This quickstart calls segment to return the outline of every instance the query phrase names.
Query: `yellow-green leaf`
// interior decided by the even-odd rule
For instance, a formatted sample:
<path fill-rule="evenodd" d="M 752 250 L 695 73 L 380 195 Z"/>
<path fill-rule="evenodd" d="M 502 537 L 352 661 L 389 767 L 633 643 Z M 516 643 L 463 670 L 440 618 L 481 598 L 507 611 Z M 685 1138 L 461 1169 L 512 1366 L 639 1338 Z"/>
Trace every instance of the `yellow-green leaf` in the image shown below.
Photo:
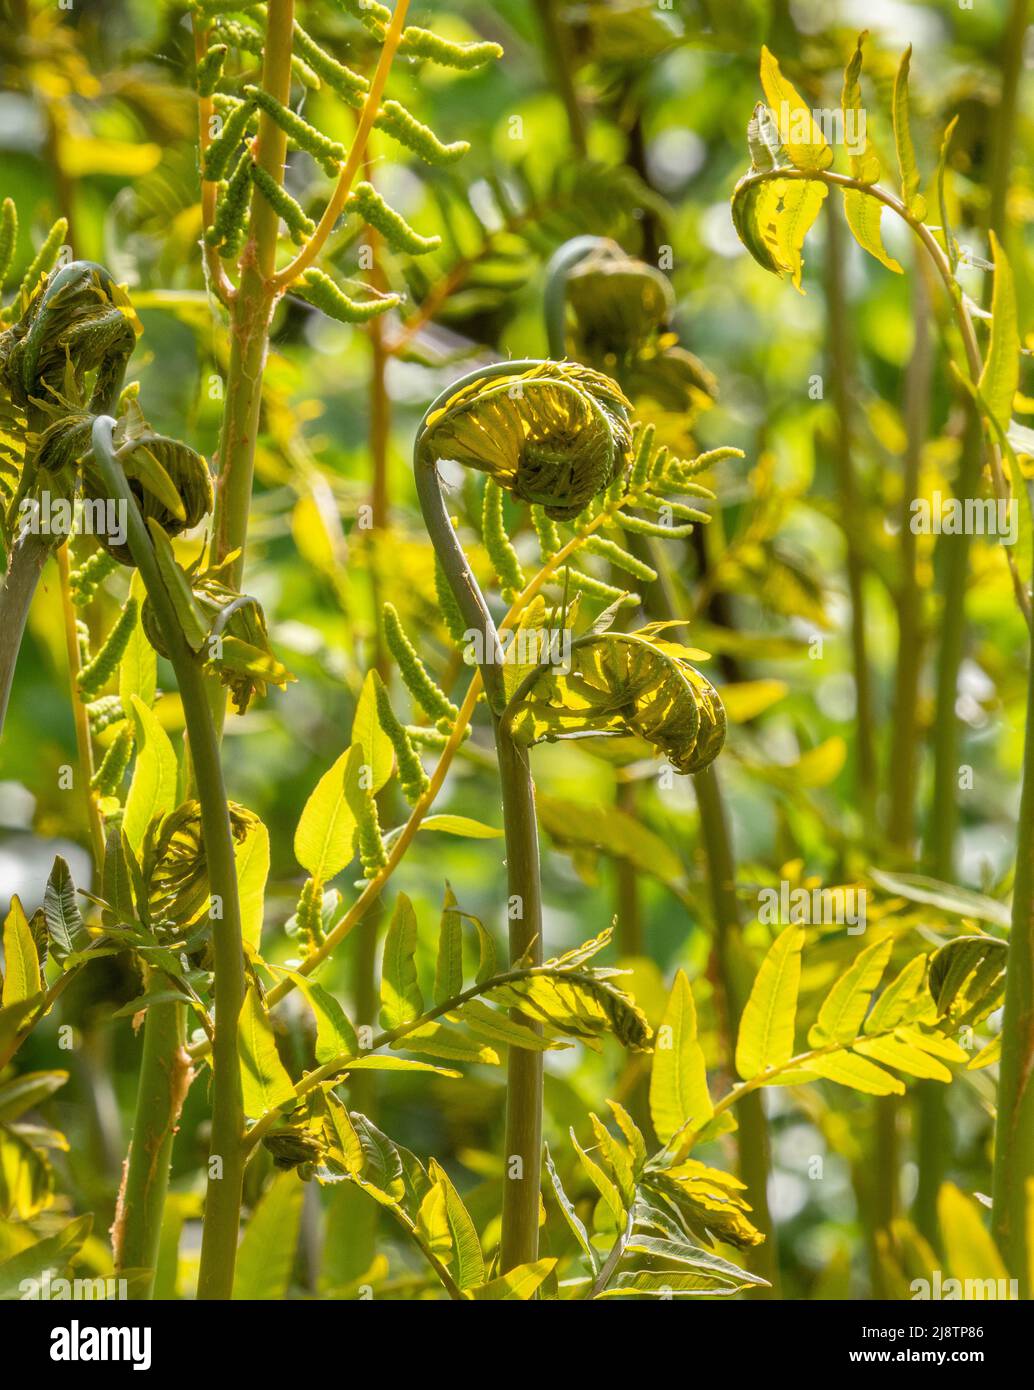
<path fill-rule="evenodd" d="M 248 1222 L 238 1250 L 232 1295 L 234 1300 L 283 1300 L 287 1295 L 295 1260 L 305 1186 L 293 1170 L 279 1175 L 265 1191 Z"/>
<path fill-rule="evenodd" d="M 556 1258 L 544 1258 L 531 1263 L 517 1266 L 498 1278 L 470 1290 L 472 1297 L 478 1301 L 529 1301 L 557 1264 Z"/>
<path fill-rule="evenodd" d="M 39 994 L 42 988 L 42 982 L 38 955 L 28 920 L 17 895 L 13 895 L 9 912 L 5 920 L 3 930 L 3 940 L 5 963 L 2 997 L 2 1003 L 4 1007 L 22 1003 Z"/>
<path fill-rule="evenodd" d="M 504 831 L 484 824 L 470 817 L 452 814 L 436 814 L 423 818 L 419 828 L 425 831 L 431 830 L 474 839 L 493 839 L 502 837 Z"/>
<path fill-rule="evenodd" d="M 352 733 L 352 743 L 362 747 L 363 761 L 370 769 L 370 792 L 376 794 L 390 779 L 394 765 L 394 750 L 391 740 L 382 728 L 377 714 L 376 689 L 374 672 L 370 670 L 365 677 L 353 720 Z"/>
<path fill-rule="evenodd" d="M 852 965 L 837 981 L 822 1005 L 816 1022 L 809 1032 L 809 1044 L 813 1047 L 820 1047 L 832 1041 L 845 1042 L 854 1039 L 860 1031 L 872 994 L 881 979 L 892 949 L 893 940 L 889 937 L 862 951 Z"/>
<path fill-rule="evenodd" d="M 903 274 L 902 266 L 886 251 L 882 241 L 881 222 L 883 207 L 880 201 L 870 194 L 860 190 L 847 188 L 843 190 L 845 215 L 850 230 L 861 247 L 892 272 Z"/>
<path fill-rule="evenodd" d="M 870 1034 L 892 1028 L 904 1021 L 922 988 L 926 973 L 927 955 L 920 955 L 913 958 L 882 992 L 864 1024 L 864 1033 Z"/>
<path fill-rule="evenodd" d="M 137 728 L 137 752 L 133 775 L 126 802 L 123 820 L 123 831 L 133 852 L 139 852 L 148 825 L 153 817 L 167 814 L 175 807 L 178 770 L 176 756 L 169 738 L 152 711 L 135 694 L 131 696 L 131 709 Z"/>
<path fill-rule="evenodd" d="M 894 137 L 901 180 L 902 200 L 914 218 L 921 221 L 926 215 L 926 202 L 918 193 L 920 178 L 911 134 L 909 100 L 909 72 L 912 49 L 910 44 L 902 55 L 895 79 L 892 108 Z"/>
<path fill-rule="evenodd" d="M 762 46 L 760 71 L 762 84 L 768 104 L 773 112 L 785 152 L 795 167 L 806 170 L 827 169 L 833 163 L 833 153 L 811 111 L 793 86 L 782 74 L 777 60 L 767 47 Z"/>
<path fill-rule="evenodd" d="M 941 1186 L 937 1202 L 938 1215 L 947 1264 L 953 1277 L 961 1280 L 972 1279 L 1008 1279 L 1008 1273 L 1001 1256 L 985 1225 L 981 1211 L 977 1203 L 963 1193 L 953 1184 L 946 1182 Z"/>
<path fill-rule="evenodd" d="M 917 1047 L 897 1037 L 873 1037 L 858 1043 L 856 1049 L 858 1053 L 917 1078 L 935 1080 L 947 1083 L 951 1081 L 953 1075 L 943 1064 Z"/>
<path fill-rule="evenodd" d="M 863 31 L 858 38 L 855 50 L 845 70 L 841 101 L 844 119 L 845 142 L 856 143 L 862 122 L 866 117 L 861 98 L 860 78 L 863 44 L 868 35 L 868 31 Z M 849 151 L 850 168 L 853 177 L 865 183 L 875 182 L 879 177 L 881 170 L 879 158 L 866 134 L 863 152 Z"/>
<path fill-rule="evenodd" d="M 405 894 L 400 893 L 385 940 L 383 955 L 381 994 L 382 1003 L 381 1016 L 384 1028 L 391 1029 L 417 1018 L 423 1011 L 423 1000 L 418 981 L 415 960 L 417 940 L 417 921 L 411 902 Z"/>
<path fill-rule="evenodd" d="M 902 1094 L 905 1089 L 904 1084 L 896 1077 L 862 1057 L 846 1051 L 839 1051 L 809 1060 L 807 1064 L 809 1070 L 833 1082 L 873 1095 Z"/>
<path fill-rule="evenodd" d="M 1004 430 L 1008 429 L 1019 379 L 1020 342 L 1014 281 L 1009 261 L 995 233 L 991 230 L 990 237 L 995 269 L 992 302 L 992 315 L 990 339 L 986 360 L 979 381 L 979 389 L 988 409 Z"/>
<path fill-rule="evenodd" d="M 265 889 L 270 866 L 270 842 L 268 829 L 263 822 L 259 821 L 250 826 L 244 839 L 234 844 L 235 862 L 240 908 L 242 936 L 245 944 L 255 950 L 259 949 L 263 922 Z"/>
<path fill-rule="evenodd" d="M 665 1012 L 655 1038 L 649 1092 L 650 1114 L 658 1137 L 664 1144 L 689 1122 L 698 1131 L 712 1117 L 713 1105 L 708 1090 L 704 1057 L 697 1035 L 697 1016 L 691 989 L 685 973 L 680 969 L 676 975 Z"/>
<path fill-rule="evenodd" d="M 429 1176 L 442 1190 L 445 1203 L 445 1214 L 452 1239 L 452 1256 L 450 1264 L 458 1285 L 462 1290 L 483 1283 L 485 1274 L 484 1259 L 479 1239 L 471 1217 L 451 1180 L 438 1162 L 432 1159 L 429 1168 Z"/>
<path fill-rule="evenodd" d="M 803 267 L 802 250 L 805 238 L 816 219 L 828 192 L 826 185 L 814 180 L 776 178 L 765 181 L 756 205 L 756 215 L 759 233 L 781 276 L 789 276 L 794 286 L 803 293 L 801 282 Z"/>
<path fill-rule="evenodd" d="M 138 696 L 149 709 L 155 700 L 157 676 L 157 654 L 147 638 L 142 625 L 141 614 L 145 592 L 138 571 L 134 570 L 130 588 L 130 597 L 137 600 L 136 620 L 119 667 L 118 676 L 118 691 L 124 712 L 130 715 L 132 696 Z"/>
<path fill-rule="evenodd" d="M 356 821 L 346 797 L 345 776 L 351 750 L 349 747 L 336 761 L 328 772 L 322 777 L 305 805 L 295 833 L 294 850 L 297 861 L 319 883 L 325 883 L 349 863 L 353 855 Z"/>
<path fill-rule="evenodd" d="M 805 934 L 801 927 L 789 926 L 783 930 L 770 949 L 760 968 L 741 1018 L 736 1049 L 736 1067 L 741 1079 L 748 1080 L 771 1068 L 787 1062 L 793 1055 L 796 1011 L 801 969 L 801 955 Z"/>
<path fill-rule="evenodd" d="M 272 1027 L 264 1007 L 258 997 L 255 989 L 252 985 L 247 991 L 239 1022 L 239 1044 L 244 1110 L 247 1117 L 256 1118 L 294 1098 L 294 1089 L 289 1076 L 279 1057 Z"/>

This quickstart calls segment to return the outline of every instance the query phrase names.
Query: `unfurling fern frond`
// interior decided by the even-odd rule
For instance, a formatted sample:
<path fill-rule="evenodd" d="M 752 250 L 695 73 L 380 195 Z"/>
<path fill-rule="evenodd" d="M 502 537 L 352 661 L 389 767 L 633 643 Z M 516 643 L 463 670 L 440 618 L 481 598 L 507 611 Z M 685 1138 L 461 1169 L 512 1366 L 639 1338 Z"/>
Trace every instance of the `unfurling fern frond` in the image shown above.
<path fill-rule="evenodd" d="M 724 708 L 715 688 L 688 662 L 689 651 L 645 628 L 641 633 L 611 632 L 579 638 L 572 645 L 570 671 L 544 666 L 535 670 L 524 680 L 508 704 L 507 717 L 515 741 L 525 744 L 594 736 L 637 735 L 665 755 L 681 774 L 698 772 L 716 758 L 724 742 L 726 723 Z"/>

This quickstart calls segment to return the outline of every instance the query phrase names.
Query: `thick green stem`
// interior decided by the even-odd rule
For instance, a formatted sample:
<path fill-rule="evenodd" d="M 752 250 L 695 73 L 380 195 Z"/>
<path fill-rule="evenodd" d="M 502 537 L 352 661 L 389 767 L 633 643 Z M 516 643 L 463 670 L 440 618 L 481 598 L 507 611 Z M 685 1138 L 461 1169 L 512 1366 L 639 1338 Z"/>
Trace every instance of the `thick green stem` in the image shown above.
<path fill-rule="evenodd" d="M 185 1005 L 174 1001 L 153 1004 L 146 1011 L 134 1125 L 112 1235 L 116 1271 L 147 1271 L 146 1276 L 133 1281 L 134 1298 L 148 1299 L 152 1296 L 173 1143 L 182 1106 L 193 1075 L 190 1060 L 185 1050 Z M 148 989 L 153 992 L 166 987 L 162 976 L 152 972 Z"/>
<path fill-rule="evenodd" d="M 830 376 L 837 423 L 835 457 L 837 484 L 845 539 L 847 580 L 851 612 L 850 636 L 856 697 L 856 782 L 859 805 L 866 830 L 872 830 L 876 793 L 876 762 L 872 692 L 867 649 L 865 597 L 865 562 L 861 542 L 865 527 L 860 523 L 861 503 L 854 460 L 851 405 L 853 369 L 848 310 L 844 280 L 843 235 L 839 209 L 831 207 L 827 221 L 827 300 Z"/>
<path fill-rule="evenodd" d="M 746 999 L 742 969 L 739 907 L 736 896 L 734 854 L 716 769 L 713 764 L 694 777 L 714 925 L 717 966 L 731 1048 Z M 740 1177 L 746 1185 L 754 1223 L 765 1236 L 765 1242 L 753 1252 L 753 1269 L 769 1281 L 770 1288 L 756 1290 L 756 1297 L 778 1298 L 778 1254 L 767 1192 L 770 1167 L 768 1128 L 760 1093 L 745 1093 L 740 1104 L 737 1138 Z"/>
<path fill-rule="evenodd" d="M 1021 1298 L 1031 1298 L 1031 1210 L 1034 1205 L 1034 634 L 1029 659 L 1023 780 L 1017 838 L 1016 864 L 1004 1010 L 1001 1028 L 1002 1052 L 999 1075 L 993 1175 L 993 1229 L 1010 1274 L 1019 1281 Z"/>
<path fill-rule="evenodd" d="M 492 714 L 502 797 L 507 873 L 510 960 L 538 964 L 542 959 L 542 911 L 538 839 L 533 787 L 526 752 L 514 743 L 501 717 L 505 704 L 502 651 L 497 630 L 458 540 L 445 507 L 434 461 L 421 454 L 418 437 L 415 465 L 417 489 L 426 526 L 458 606 L 469 626 L 484 637 L 484 659 L 480 666 L 483 684 Z M 543 1067 L 541 1053 L 511 1047 L 508 1058 L 504 1161 L 505 1165 L 500 1259 L 502 1272 L 537 1258 L 541 1165 Z"/>
<path fill-rule="evenodd" d="M 159 570 L 149 533 L 112 448 L 113 419 L 101 416 L 92 429 L 94 460 L 108 494 L 125 508 L 130 548 L 162 631 L 177 680 L 183 708 L 200 811 L 213 904 L 219 903 L 221 916 L 211 915 L 214 965 L 215 1035 L 213 1045 L 213 1113 L 209 1170 L 198 1294 L 200 1298 L 228 1299 L 232 1292 L 238 1235 L 243 1169 L 242 1143 L 244 1122 L 238 1047 L 238 1022 L 245 995 L 244 959 L 234 850 L 219 751 L 219 741 L 198 659 L 187 644 Z"/>

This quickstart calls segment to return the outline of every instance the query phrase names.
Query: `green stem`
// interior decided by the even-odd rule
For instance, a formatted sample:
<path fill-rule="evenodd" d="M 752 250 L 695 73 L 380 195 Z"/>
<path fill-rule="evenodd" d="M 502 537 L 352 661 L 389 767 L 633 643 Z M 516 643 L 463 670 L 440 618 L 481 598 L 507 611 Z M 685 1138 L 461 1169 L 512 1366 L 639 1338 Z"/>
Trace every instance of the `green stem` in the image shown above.
<path fill-rule="evenodd" d="M 0 735 L 3 731 L 16 664 L 33 598 L 49 551 L 48 539 L 28 532 L 12 548 L 8 570 L 3 587 L 0 591 Z"/>
<path fill-rule="evenodd" d="M 192 1068 L 184 1047 L 186 1005 L 169 1001 L 150 1005 L 145 1016 L 137 1098 L 132 1137 L 124 1171 L 116 1220 L 112 1233 L 116 1271 L 148 1271 L 141 1284 L 134 1280 L 134 1297 L 147 1300 L 152 1296 L 173 1143 L 183 1102 L 192 1078 Z M 164 978 L 154 971 L 150 974 L 149 993 L 167 988 Z"/>
<path fill-rule="evenodd" d="M 485 659 L 479 668 L 492 716 L 502 796 L 507 873 L 510 961 L 541 962 L 543 957 L 541 884 L 534 794 L 527 753 L 513 742 L 502 716 L 506 701 L 501 648 L 497 629 L 454 531 L 444 503 L 434 461 L 422 453 L 418 433 L 415 463 L 417 490 L 426 527 L 458 606 L 469 626 L 484 635 Z M 502 1272 L 537 1258 L 541 1167 L 543 1066 L 541 1054 L 511 1047 L 508 1058 L 504 1164 L 505 1168 L 500 1259 Z"/>
<path fill-rule="evenodd" d="M 746 998 L 742 980 L 739 906 L 735 886 L 735 861 L 716 768 L 713 764 L 694 776 L 708 877 L 715 936 L 715 950 L 731 1051 Z M 765 1236 L 765 1242 L 754 1251 L 753 1267 L 772 1287 L 755 1291 L 758 1297 L 778 1298 L 778 1253 L 767 1193 L 770 1170 L 770 1148 L 767 1122 L 760 1094 L 744 1091 L 737 1140 L 740 1176 L 746 1186 L 755 1224 Z"/>
<path fill-rule="evenodd" d="M 213 1112 L 209 1172 L 198 1293 L 199 1298 L 227 1299 L 231 1296 L 238 1238 L 243 1168 L 242 1144 L 244 1121 L 238 1049 L 238 1022 L 245 995 L 244 960 L 235 858 L 216 729 L 200 664 L 184 638 L 175 609 L 162 580 L 150 536 L 112 447 L 113 419 L 101 415 L 93 427 L 93 458 L 108 494 L 126 509 L 130 547 L 166 642 L 182 702 L 201 819 L 213 900 L 220 901 L 222 916 L 211 922 L 214 962 L 215 1035 L 213 1045 Z"/>
<path fill-rule="evenodd" d="M 865 529 L 860 523 L 861 503 L 853 453 L 852 412 L 852 357 L 843 260 L 843 229 L 838 208 L 830 208 L 827 223 L 827 305 L 829 325 L 829 368 L 837 422 L 835 457 L 837 482 L 846 548 L 846 566 L 851 615 L 850 635 L 856 698 L 856 773 L 859 807 L 866 830 L 872 827 L 875 812 L 876 768 L 872 691 L 867 650 L 865 598 L 865 562 L 861 539 Z"/>
<path fill-rule="evenodd" d="M 545 43 L 546 60 L 552 72 L 554 82 L 565 109 L 571 142 L 575 153 L 580 159 L 587 155 L 587 136 L 584 116 L 579 101 L 570 63 L 569 37 L 557 17 L 555 7 L 555 0 L 534 0 Z"/>
<path fill-rule="evenodd" d="M 994 1152 L 993 1197 L 993 1228 L 1010 1275 L 1019 1281 L 1021 1298 L 1031 1298 L 1031 1208 L 1034 1203 L 1034 635 L 1029 662 L 1023 781 L 1018 829 L 1012 920 L 1007 963 L 1005 1002 L 1001 1031 L 1002 1045 Z"/>

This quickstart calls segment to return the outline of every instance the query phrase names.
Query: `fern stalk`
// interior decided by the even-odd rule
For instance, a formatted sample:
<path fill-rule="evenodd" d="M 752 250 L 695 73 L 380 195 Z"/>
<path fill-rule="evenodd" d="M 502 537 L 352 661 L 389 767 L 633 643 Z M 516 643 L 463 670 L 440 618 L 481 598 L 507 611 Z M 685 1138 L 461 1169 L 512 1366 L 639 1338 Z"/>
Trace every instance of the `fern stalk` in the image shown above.
<path fill-rule="evenodd" d="M 97 794 L 91 786 L 94 771 L 89 718 L 77 685 L 81 665 L 76 614 L 71 601 L 68 542 L 58 548 L 56 556 L 59 574 L 64 632 L 69 669 L 70 693 L 75 729 L 80 778 L 83 784 L 93 861 L 98 880 L 103 870 L 105 851 L 104 827 Z"/>
<path fill-rule="evenodd" d="M 212 1134 L 198 1292 L 199 1299 L 231 1298 L 238 1240 L 243 1171 L 242 1143 L 244 1123 L 238 1044 L 238 1022 L 245 995 L 244 959 L 235 857 L 220 757 L 218 733 L 200 664 L 184 638 L 175 609 L 163 582 L 148 531 L 112 447 L 113 419 L 100 415 L 93 427 L 93 457 L 108 495 L 125 505 L 129 544 L 169 650 L 183 707 L 200 813 L 212 895 L 221 901 L 222 917 L 211 922 L 214 969 L 215 1036 L 213 1045 Z"/>
<path fill-rule="evenodd" d="M 503 811 L 509 906 L 509 945 L 511 965 L 519 962 L 542 963 L 542 910 L 538 836 L 528 752 L 515 744 L 501 716 L 506 703 L 501 649 L 497 630 L 453 528 L 443 498 L 434 461 L 421 454 L 418 437 L 415 464 L 417 491 L 427 531 L 466 623 L 484 635 L 486 651 L 480 674 L 492 714 Z M 508 1055 L 500 1272 L 537 1259 L 541 1175 L 543 1066 L 541 1053 L 511 1047 Z"/>

